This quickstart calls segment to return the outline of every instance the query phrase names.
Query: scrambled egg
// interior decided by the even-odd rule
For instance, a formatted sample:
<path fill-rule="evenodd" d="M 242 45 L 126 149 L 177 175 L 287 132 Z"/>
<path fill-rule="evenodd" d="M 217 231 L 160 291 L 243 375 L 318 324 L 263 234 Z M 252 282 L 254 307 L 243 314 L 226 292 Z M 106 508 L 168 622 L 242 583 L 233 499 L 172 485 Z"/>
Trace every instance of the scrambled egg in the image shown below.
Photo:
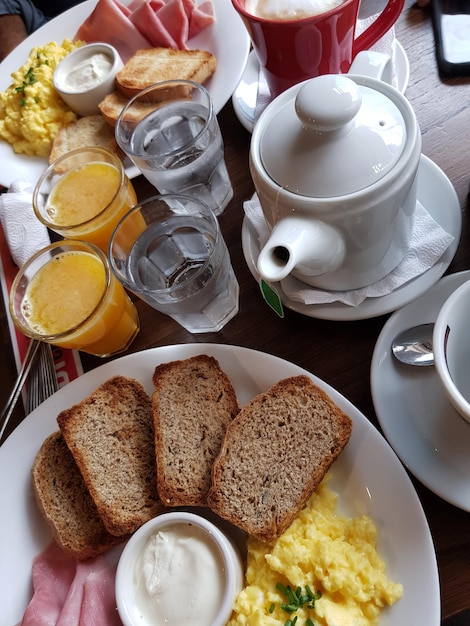
<path fill-rule="evenodd" d="M 26 63 L 12 74 L 13 83 L 5 91 L 0 93 L 0 137 L 11 144 L 15 152 L 44 157 L 49 157 L 53 139 L 61 126 L 76 120 L 76 116 L 64 102 L 54 88 L 52 80 L 55 67 L 69 52 L 83 44 L 83 42 L 74 43 L 66 38 L 60 47 L 55 41 L 32 49 Z"/>
<path fill-rule="evenodd" d="M 294 624 L 298 626 L 370 626 L 378 624 L 379 613 L 383 607 L 393 605 L 403 594 L 402 585 L 388 581 L 385 566 L 376 549 L 377 531 L 371 519 L 364 515 L 353 519 L 336 514 L 337 495 L 328 486 L 328 475 L 308 502 L 306 506 L 289 528 L 274 544 L 264 544 L 250 537 L 248 541 L 248 555 L 245 587 L 237 598 L 229 626 L 282 626 Z M 286 591 L 298 589 L 301 600 L 298 608 L 289 613 L 280 606 L 287 602 Z"/>

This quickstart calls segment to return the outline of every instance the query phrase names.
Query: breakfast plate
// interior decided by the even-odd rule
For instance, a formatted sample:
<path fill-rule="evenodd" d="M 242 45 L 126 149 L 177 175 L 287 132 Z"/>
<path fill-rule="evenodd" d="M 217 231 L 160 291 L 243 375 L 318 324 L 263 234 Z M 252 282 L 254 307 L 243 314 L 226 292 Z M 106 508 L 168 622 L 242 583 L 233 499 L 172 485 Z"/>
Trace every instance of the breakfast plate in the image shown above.
<path fill-rule="evenodd" d="M 241 79 L 232 95 L 232 101 L 235 113 L 241 124 L 250 132 L 252 133 L 258 95 L 259 85 L 259 65 L 256 54 L 253 50 L 249 55 L 247 63 Z M 410 70 L 409 61 L 406 53 L 401 44 L 396 40 L 394 40 L 392 54 L 397 88 L 401 93 L 405 93 L 409 80 Z"/>
<path fill-rule="evenodd" d="M 396 361 L 391 352 L 391 342 L 398 332 L 418 324 L 435 321 L 440 308 L 448 296 L 459 286 L 470 278 L 470 270 L 446 276 L 422 296 L 391 316 L 382 329 L 374 350 L 371 366 L 371 388 L 374 407 L 383 432 L 406 467 L 428 488 L 444 500 L 470 513 L 470 427 L 451 406 L 441 386 L 434 367 L 417 367 L 407 366 Z"/>
<path fill-rule="evenodd" d="M 404 585 L 404 596 L 392 607 L 384 610 L 380 620 L 381 626 L 402 626 L 406 624 L 422 624 L 438 626 L 440 622 L 440 591 L 435 553 L 429 529 L 419 499 L 405 470 L 387 442 L 372 424 L 347 400 L 327 384 L 295 365 L 272 355 L 240 347 L 212 344 L 183 344 L 156 348 L 122 357 L 101 366 L 70 383 L 48 399 L 25 419 L 0 448 L 0 492 L 2 496 L 2 511 L 0 535 L 0 601 L 3 623 L 11 626 L 19 621 L 31 596 L 31 566 L 33 558 L 50 542 L 50 534 L 36 506 L 32 490 L 30 471 L 35 456 L 45 437 L 57 429 L 56 417 L 58 412 L 80 401 L 111 376 L 119 374 L 139 379 L 150 394 L 152 390 L 152 376 L 155 366 L 161 363 L 205 353 L 215 357 L 232 381 L 241 405 L 282 378 L 302 374 L 309 375 L 353 421 L 353 432 L 349 442 L 333 466 L 331 487 L 340 493 L 340 511 L 349 515 L 369 514 L 378 528 L 378 550 L 386 562 L 388 578 Z"/>
<path fill-rule="evenodd" d="M 213 0 L 216 18 L 216 22 L 188 41 L 188 47 L 208 50 L 216 56 L 217 62 L 216 72 L 205 84 L 213 99 L 215 111 L 218 113 L 230 98 L 241 77 L 247 61 L 249 50 L 249 37 L 241 20 L 229 0 Z M 0 65 L 0 91 L 4 90 L 11 84 L 11 73 L 15 71 L 24 63 L 32 48 L 53 41 L 61 42 L 65 38 L 73 38 L 80 24 L 88 17 L 98 0 L 87 0 L 56 17 L 36 31 L 11 52 Z M 36 181 L 47 165 L 46 159 L 16 154 L 6 141 L 0 140 L 0 185 L 7 187 L 16 179 Z M 131 178 L 139 173 L 137 169 L 132 167 L 128 173 Z"/>
<path fill-rule="evenodd" d="M 461 232 L 461 213 L 459 201 L 453 185 L 442 170 L 428 158 L 422 155 L 418 172 L 417 198 L 433 219 L 448 233 L 455 238 L 439 260 L 428 270 L 386 295 L 374 298 L 367 298 L 356 307 L 337 302 L 325 304 L 306 304 L 289 299 L 283 292 L 280 283 L 274 283 L 284 306 L 309 317 L 337 321 L 347 321 L 367 319 L 390 313 L 417 298 L 435 284 L 448 268 L 457 250 Z M 245 259 L 253 276 L 258 280 L 257 261 L 260 252 L 258 238 L 245 216 L 242 226 L 242 243 Z M 289 276 L 285 280 L 300 282 Z"/>

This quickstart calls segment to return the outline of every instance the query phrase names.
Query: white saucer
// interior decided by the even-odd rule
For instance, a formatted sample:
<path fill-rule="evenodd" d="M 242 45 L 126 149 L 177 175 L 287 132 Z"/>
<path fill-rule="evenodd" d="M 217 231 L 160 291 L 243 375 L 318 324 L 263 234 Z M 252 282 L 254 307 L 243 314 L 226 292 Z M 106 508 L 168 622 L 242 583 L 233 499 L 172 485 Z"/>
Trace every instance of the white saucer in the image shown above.
<path fill-rule="evenodd" d="M 371 392 L 376 413 L 384 434 L 405 466 L 429 489 L 446 501 L 470 513 L 470 425 L 461 418 L 447 400 L 433 367 L 416 367 L 404 365 L 396 361 L 391 352 L 391 342 L 398 332 L 418 324 L 435 321 L 439 309 L 445 300 L 457 287 L 470 278 L 470 270 L 444 277 L 424 295 L 391 316 L 384 326 L 376 344 L 371 365 Z"/>
<path fill-rule="evenodd" d="M 445 272 L 453 258 L 459 243 L 461 231 L 461 211 L 458 198 L 453 185 L 441 169 L 428 158 L 422 155 L 418 173 L 417 198 L 434 220 L 448 233 L 454 236 L 454 240 L 434 266 L 419 276 L 387 295 L 375 298 L 368 298 L 356 307 L 337 302 L 329 304 L 308 305 L 288 299 L 282 291 L 279 282 L 275 284 L 284 306 L 307 316 L 315 318 L 341 321 L 367 319 L 390 313 L 414 300 L 434 285 Z M 252 274 L 258 281 L 259 277 L 256 266 L 260 250 L 257 237 L 245 216 L 242 226 L 242 243 L 245 259 Z"/>
<path fill-rule="evenodd" d="M 258 93 L 258 87 L 259 65 L 255 52 L 251 51 L 242 78 L 232 95 L 232 101 L 235 113 L 241 124 L 250 132 L 252 132 L 256 105 Z M 403 94 L 408 86 L 410 71 L 409 61 L 405 51 L 399 42 L 395 39 L 393 49 L 393 60 L 395 68 L 397 83 L 397 87 Z"/>

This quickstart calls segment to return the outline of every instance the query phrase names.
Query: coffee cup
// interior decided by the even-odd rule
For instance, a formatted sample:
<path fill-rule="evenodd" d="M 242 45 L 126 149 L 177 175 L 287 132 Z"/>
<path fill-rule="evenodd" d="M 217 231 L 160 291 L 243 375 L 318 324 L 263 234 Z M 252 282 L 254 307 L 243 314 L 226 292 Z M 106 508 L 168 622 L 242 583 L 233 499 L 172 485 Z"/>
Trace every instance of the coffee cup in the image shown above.
<path fill-rule="evenodd" d="M 455 409 L 466 421 L 470 423 L 470 335 L 468 331 L 468 313 L 470 306 L 470 281 L 467 281 L 452 293 L 443 304 L 439 312 L 434 326 L 433 337 L 433 349 L 435 361 L 435 368 L 442 387 L 447 397 Z"/>
<path fill-rule="evenodd" d="M 232 0 L 233 5 L 241 17 L 248 31 L 272 98 L 294 85 L 319 75 L 347 73 L 353 60 L 360 51 L 368 49 L 384 36 L 397 20 L 404 6 L 404 0 L 389 0 L 381 13 L 359 36 L 355 37 L 355 32 L 359 8 L 360 0 L 276 0 Z M 289 7 L 288 12 L 284 12 L 284 7 Z M 267 9 L 268 4 L 272 10 Z"/>

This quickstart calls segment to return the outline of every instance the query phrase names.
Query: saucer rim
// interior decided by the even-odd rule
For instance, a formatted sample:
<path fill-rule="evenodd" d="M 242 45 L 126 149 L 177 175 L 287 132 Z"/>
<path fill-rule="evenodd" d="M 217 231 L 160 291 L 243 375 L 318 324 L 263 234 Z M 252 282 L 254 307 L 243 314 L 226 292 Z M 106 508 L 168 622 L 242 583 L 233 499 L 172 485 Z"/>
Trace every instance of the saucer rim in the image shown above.
<path fill-rule="evenodd" d="M 462 459 L 468 459 L 467 446 L 470 441 L 470 426 L 451 405 L 433 367 L 418 368 L 397 363 L 391 351 L 391 342 L 397 333 L 419 323 L 435 322 L 440 307 L 453 290 L 470 279 L 470 269 L 444 276 L 427 292 L 390 316 L 380 332 L 372 356 L 370 372 L 370 386 L 373 405 L 382 432 L 404 465 L 425 487 L 444 500 L 462 510 L 470 512 L 470 492 L 468 488 L 470 461 L 465 464 Z M 434 429 L 442 425 L 444 436 L 437 437 Z M 395 402 L 389 403 L 392 395 Z M 465 449 L 459 454 L 460 446 Z"/>
<path fill-rule="evenodd" d="M 256 55 L 253 49 L 249 54 L 242 77 L 232 95 L 232 103 L 234 111 L 239 122 L 248 132 L 252 133 L 254 122 L 254 108 L 251 115 L 246 114 L 245 110 L 251 107 L 239 103 L 246 101 L 241 93 L 247 88 L 241 88 L 246 76 L 257 71 L 256 64 L 257 64 Z M 408 57 L 405 50 L 399 41 L 396 38 L 393 42 L 393 53 L 394 63 L 397 68 L 401 68 L 398 80 L 398 89 L 403 95 L 408 87 L 410 72 L 410 66 Z"/>
<path fill-rule="evenodd" d="M 354 321 L 374 318 L 394 311 L 406 305 L 422 295 L 442 277 L 452 261 L 459 243 L 462 225 L 461 209 L 457 194 L 451 182 L 444 172 L 428 157 L 421 155 L 418 171 L 418 199 L 433 218 L 442 226 L 441 220 L 447 218 L 453 222 L 446 229 L 448 233 L 454 236 L 454 240 L 441 257 L 431 268 L 389 294 L 374 298 L 368 298 L 356 307 L 338 302 L 323 304 L 305 304 L 291 300 L 283 292 L 280 283 L 273 283 L 278 292 L 284 306 L 296 312 L 309 317 L 333 321 Z M 256 262 L 259 252 L 257 238 L 253 233 L 246 216 L 244 216 L 242 226 L 242 247 L 244 256 L 250 271 L 255 279 L 260 280 L 256 267 Z M 448 196 L 448 203 L 443 207 L 438 198 L 433 206 L 422 200 L 423 187 L 426 195 L 433 199 L 437 194 L 430 192 L 431 183 L 438 184 Z M 426 183 L 420 186 L 420 182 L 426 177 Z"/>

